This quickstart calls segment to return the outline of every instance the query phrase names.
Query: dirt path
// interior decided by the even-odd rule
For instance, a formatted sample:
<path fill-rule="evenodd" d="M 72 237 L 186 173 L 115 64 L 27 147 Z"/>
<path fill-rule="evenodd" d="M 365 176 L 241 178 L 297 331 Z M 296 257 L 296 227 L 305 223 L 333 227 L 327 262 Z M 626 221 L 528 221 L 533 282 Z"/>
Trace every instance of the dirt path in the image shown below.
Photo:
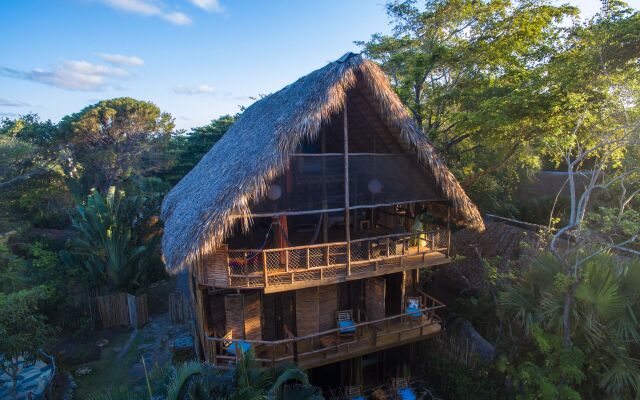
<path fill-rule="evenodd" d="M 120 361 L 127 354 L 138 333 L 138 329 L 134 329 L 131 333 L 127 341 L 122 347 L 118 353 L 115 360 Z"/>

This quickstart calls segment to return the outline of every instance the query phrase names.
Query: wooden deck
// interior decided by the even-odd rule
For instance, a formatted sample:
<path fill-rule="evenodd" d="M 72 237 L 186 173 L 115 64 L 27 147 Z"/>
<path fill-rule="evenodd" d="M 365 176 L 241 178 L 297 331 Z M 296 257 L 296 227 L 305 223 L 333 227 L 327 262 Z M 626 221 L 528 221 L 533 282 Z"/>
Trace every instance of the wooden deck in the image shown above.
<path fill-rule="evenodd" d="M 206 347 L 208 361 L 213 363 L 220 367 L 225 368 L 233 366 L 242 355 L 235 356 L 224 350 L 241 342 L 249 343 L 255 354 L 256 360 L 264 366 L 272 366 L 280 363 L 291 362 L 305 369 L 316 367 L 409 343 L 415 342 L 440 333 L 443 329 L 442 321 L 437 315 L 435 311 L 445 307 L 442 303 L 430 297 L 428 306 L 419 311 L 420 316 L 416 318 L 415 313 L 410 314 L 401 314 L 378 320 L 355 324 L 355 333 L 350 336 L 341 335 L 338 328 L 320 332 L 316 334 L 275 341 L 229 340 L 230 339 L 208 337 Z"/>
<path fill-rule="evenodd" d="M 449 251 L 450 231 L 437 231 L 397 234 L 353 240 L 349 243 L 340 242 L 272 249 L 227 249 L 223 247 L 199 264 L 198 273 L 198 281 L 200 285 L 210 287 L 243 289 L 248 288 L 263 288 L 266 293 L 285 291 L 372 277 L 413 269 L 450 263 Z"/>

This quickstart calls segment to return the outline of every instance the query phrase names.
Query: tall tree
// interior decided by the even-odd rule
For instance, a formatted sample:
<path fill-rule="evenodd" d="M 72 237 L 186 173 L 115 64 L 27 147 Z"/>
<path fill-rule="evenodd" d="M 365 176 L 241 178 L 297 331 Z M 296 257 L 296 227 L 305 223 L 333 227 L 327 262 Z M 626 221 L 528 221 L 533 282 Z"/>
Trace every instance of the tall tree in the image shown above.
<path fill-rule="evenodd" d="M 172 143 L 169 150 L 173 153 L 173 157 L 175 161 L 168 170 L 163 172 L 161 175 L 168 183 L 174 184 L 190 171 L 211 148 L 222 137 L 235 121 L 238 116 L 224 115 L 203 126 L 193 128 L 188 134 L 175 135 L 172 139 Z"/>
<path fill-rule="evenodd" d="M 59 125 L 65 143 L 71 151 L 73 160 L 82 177 L 82 189 L 97 188 L 104 193 L 111 186 L 132 177 L 147 175 L 164 169 L 168 162 L 165 151 L 175 127 L 173 119 L 169 114 L 163 112 L 153 103 L 127 98 L 118 98 L 102 101 L 87 107 L 77 113 L 63 118 Z"/>

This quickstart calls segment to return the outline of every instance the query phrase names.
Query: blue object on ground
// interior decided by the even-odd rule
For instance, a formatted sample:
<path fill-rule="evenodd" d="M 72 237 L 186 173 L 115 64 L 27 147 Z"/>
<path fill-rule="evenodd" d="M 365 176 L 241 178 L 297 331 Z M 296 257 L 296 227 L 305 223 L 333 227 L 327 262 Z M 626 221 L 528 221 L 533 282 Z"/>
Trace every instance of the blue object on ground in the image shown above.
<path fill-rule="evenodd" d="M 354 333 L 356 329 L 354 322 L 350 320 L 347 320 L 343 321 L 338 321 L 338 326 L 340 329 L 339 331 L 341 334 Z"/>
<path fill-rule="evenodd" d="M 193 347 L 193 337 L 191 336 L 184 336 L 174 340 L 173 345 L 174 349 L 178 350 L 183 349 L 188 349 L 192 347 Z"/>
<path fill-rule="evenodd" d="M 416 400 L 416 397 L 411 388 L 406 388 L 398 390 L 398 393 L 400 397 L 400 399 L 405 400 Z"/>
<path fill-rule="evenodd" d="M 44 363 L 43 361 L 39 360 L 32 364 L 25 364 L 23 359 L 19 359 L 20 370 L 17 381 L 17 400 L 26 400 L 31 399 L 36 400 L 45 399 L 48 391 L 51 386 L 54 376 L 55 371 L 52 365 Z M 7 399 L 12 398 L 12 382 L 10 376 L 1 371 L 0 376 L 0 399 Z"/>
<path fill-rule="evenodd" d="M 365 397 L 363 396 L 358 396 L 351 399 L 352 400 L 365 400 Z"/>
<path fill-rule="evenodd" d="M 250 344 L 241 340 L 240 340 L 230 344 L 228 348 L 227 347 L 227 352 L 232 355 L 236 355 L 236 347 L 240 349 L 242 355 L 243 354 L 247 352 L 248 352 L 251 346 Z"/>
<path fill-rule="evenodd" d="M 412 317 L 419 317 L 422 315 L 420 311 L 419 307 L 410 305 L 406 308 L 406 312 L 405 313 Z"/>

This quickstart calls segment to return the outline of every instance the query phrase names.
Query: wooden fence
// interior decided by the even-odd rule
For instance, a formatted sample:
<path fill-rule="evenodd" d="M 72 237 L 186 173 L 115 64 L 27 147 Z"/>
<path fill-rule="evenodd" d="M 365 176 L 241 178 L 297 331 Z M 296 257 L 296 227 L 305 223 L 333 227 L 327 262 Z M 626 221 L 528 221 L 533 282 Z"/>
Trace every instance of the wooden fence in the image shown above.
<path fill-rule="evenodd" d="M 108 328 L 118 326 L 126 326 L 139 328 L 143 326 L 149 321 L 146 295 L 136 296 L 125 293 L 110 294 L 112 295 L 97 296 L 97 302 L 102 328 Z"/>
<path fill-rule="evenodd" d="M 172 324 L 181 324 L 186 322 L 191 319 L 188 302 L 185 298 L 183 294 L 179 292 L 174 292 L 169 295 L 169 305 L 170 319 Z"/>

